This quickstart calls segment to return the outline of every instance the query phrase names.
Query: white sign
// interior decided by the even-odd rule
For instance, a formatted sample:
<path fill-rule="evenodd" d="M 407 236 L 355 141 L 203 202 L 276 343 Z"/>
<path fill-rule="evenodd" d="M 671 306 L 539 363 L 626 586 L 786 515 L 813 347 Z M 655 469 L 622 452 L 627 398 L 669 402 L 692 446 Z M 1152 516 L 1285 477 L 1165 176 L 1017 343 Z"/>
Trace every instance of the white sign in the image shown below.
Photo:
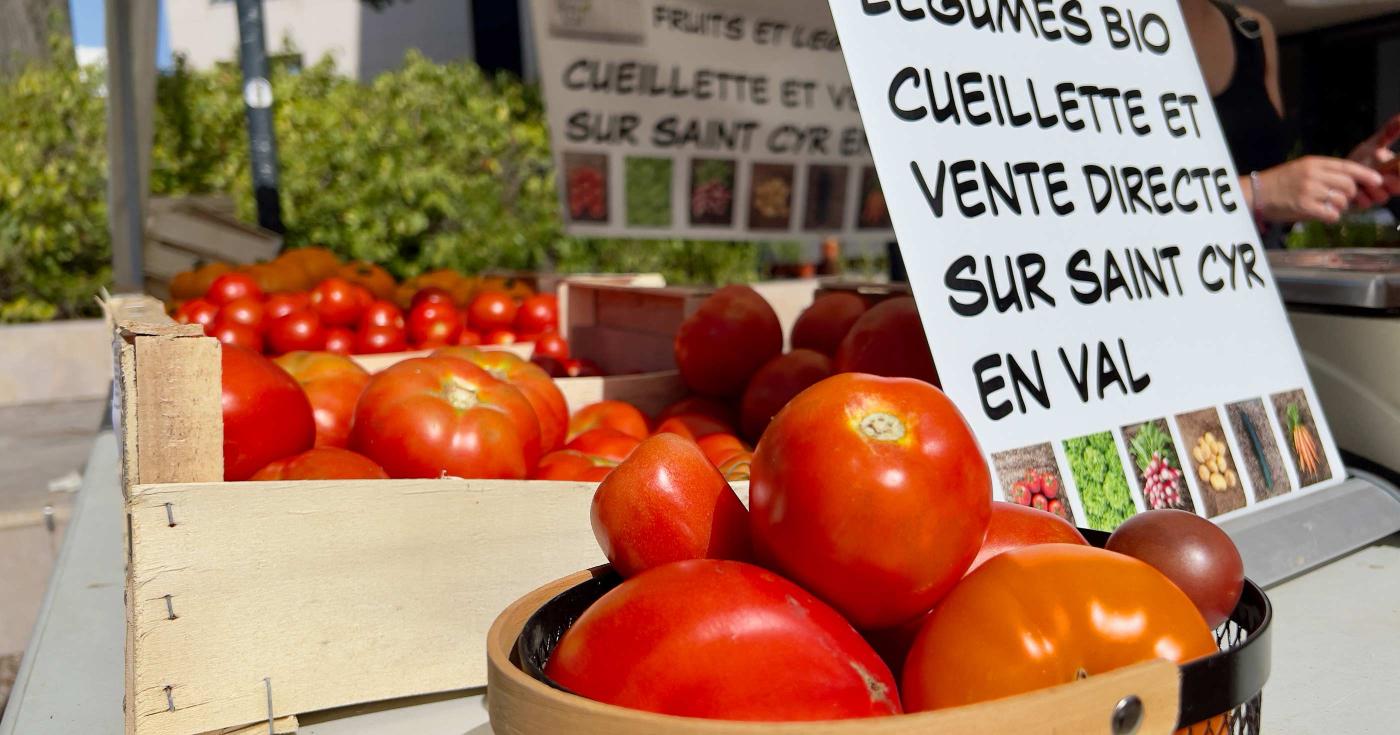
<path fill-rule="evenodd" d="M 567 231 L 575 235 L 644 238 L 813 240 L 830 235 L 883 242 L 893 235 L 830 14 L 821 0 L 716 1 L 710 0 L 533 0 L 530 4 Z"/>
<path fill-rule="evenodd" d="M 1116 5 L 1087 0 L 829 0 L 943 388 L 960 404 L 990 458 L 1002 497 L 1051 509 L 1084 525 L 1107 530 L 1146 507 L 1180 507 L 1213 518 L 1230 516 L 1341 481 L 1341 461 L 1286 319 L 1176 0 L 1123 0 Z"/>

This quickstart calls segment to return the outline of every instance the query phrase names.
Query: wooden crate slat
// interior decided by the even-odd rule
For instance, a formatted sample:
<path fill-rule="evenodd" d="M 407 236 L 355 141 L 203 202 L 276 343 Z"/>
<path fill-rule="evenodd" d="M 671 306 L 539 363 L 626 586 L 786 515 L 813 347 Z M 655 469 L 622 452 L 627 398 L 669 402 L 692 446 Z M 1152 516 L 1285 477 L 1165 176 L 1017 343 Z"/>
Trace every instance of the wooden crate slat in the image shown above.
<path fill-rule="evenodd" d="M 188 735 L 257 721 L 266 717 L 264 677 L 271 677 L 278 716 L 358 703 L 481 686 L 486 684 L 485 636 L 492 619 L 512 601 L 549 581 L 603 562 L 588 520 L 593 486 L 582 483 L 517 483 L 493 481 L 428 480 L 384 482 L 304 482 L 137 486 L 130 498 L 130 721 L 134 735 Z M 170 686 L 176 709 L 169 711 L 164 687 Z"/>
<path fill-rule="evenodd" d="M 214 259 L 232 263 L 249 263 L 275 258 L 281 248 L 282 238 L 275 233 L 244 222 L 226 213 L 205 208 L 196 203 L 183 203 L 155 211 L 148 217 L 147 230 L 150 237 Z"/>

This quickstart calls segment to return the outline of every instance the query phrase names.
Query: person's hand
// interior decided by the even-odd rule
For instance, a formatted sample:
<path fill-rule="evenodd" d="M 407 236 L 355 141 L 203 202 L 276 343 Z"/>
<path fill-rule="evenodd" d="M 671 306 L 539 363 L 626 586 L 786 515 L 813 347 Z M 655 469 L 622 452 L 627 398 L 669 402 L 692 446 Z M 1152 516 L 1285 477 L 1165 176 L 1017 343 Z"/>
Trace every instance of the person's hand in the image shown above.
<path fill-rule="evenodd" d="M 1374 169 L 1356 162 L 1343 159 L 1315 156 L 1306 156 L 1260 172 L 1256 206 L 1266 220 L 1288 222 L 1311 220 L 1334 223 L 1340 219 L 1341 214 L 1365 188 L 1377 188 L 1384 185 L 1384 177 Z"/>
<path fill-rule="evenodd" d="M 1351 153 L 1349 159 L 1375 169 L 1384 171 L 1383 182 L 1380 186 L 1363 186 L 1352 205 L 1362 209 L 1386 203 L 1392 196 L 1400 196 L 1400 170 L 1393 165 L 1398 155 L 1390 148 L 1400 139 L 1400 114 L 1397 114 L 1385 123 L 1375 134 L 1358 145 Z"/>

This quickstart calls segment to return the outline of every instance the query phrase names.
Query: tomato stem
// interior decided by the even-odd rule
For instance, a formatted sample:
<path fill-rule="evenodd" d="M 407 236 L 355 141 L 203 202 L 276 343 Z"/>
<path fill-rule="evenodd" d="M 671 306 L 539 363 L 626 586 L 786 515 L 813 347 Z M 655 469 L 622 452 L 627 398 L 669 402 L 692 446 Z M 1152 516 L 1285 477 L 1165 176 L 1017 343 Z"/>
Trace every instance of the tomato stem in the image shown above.
<path fill-rule="evenodd" d="M 475 387 L 461 378 L 454 375 L 444 380 L 442 394 L 443 398 L 456 410 L 463 411 L 471 409 L 479 403 Z"/>
<path fill-rule="evenodd" d="M 867 415 L 861 420 L 859 427 L 863 434 L 872 439 L 883 441 L 897 441 L 905 437 L 906 429 L 904 423 L 897 417 L 888 413 L 881 412 Z"/>

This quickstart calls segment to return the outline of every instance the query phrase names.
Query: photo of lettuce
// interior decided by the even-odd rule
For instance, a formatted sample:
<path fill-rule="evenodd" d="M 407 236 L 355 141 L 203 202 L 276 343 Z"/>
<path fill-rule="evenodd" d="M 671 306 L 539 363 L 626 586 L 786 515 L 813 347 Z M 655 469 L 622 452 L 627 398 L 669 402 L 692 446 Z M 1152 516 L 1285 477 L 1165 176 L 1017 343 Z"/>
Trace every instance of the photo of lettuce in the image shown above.
<path fill-rule="evenodd" d="M 1064 451 L 1084 509 L 1088 526 L 1093 529 L 1110 532 L 1137 512 L 1129 487 L 1127 477 L 1111 432 L 1103 432 L 1064 441 Z"/>

